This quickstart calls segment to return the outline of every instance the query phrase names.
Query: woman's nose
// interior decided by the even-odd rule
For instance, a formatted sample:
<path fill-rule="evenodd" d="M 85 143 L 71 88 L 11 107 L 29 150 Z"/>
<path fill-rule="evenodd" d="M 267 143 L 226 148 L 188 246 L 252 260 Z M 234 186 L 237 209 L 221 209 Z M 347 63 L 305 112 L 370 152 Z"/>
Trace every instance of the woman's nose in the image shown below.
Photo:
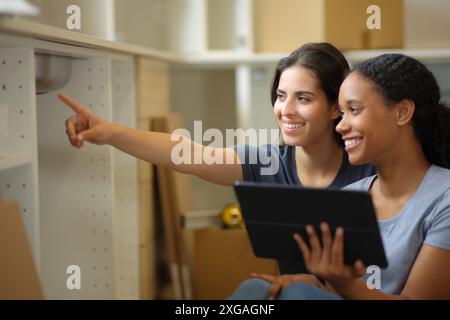
<path fill-rule="evenodd" d="M 349 131 L 349 126 L 347 121 L 345 115 L 344 115 L 336 126 L 336 128 L 335 128 L 338 133 L 342 135 Z"/>
<path fill-rule="evenodd" d="M 290 99 L 287 99 L 282 107 L 282 109 L 281 111 L 283 115 L 292 115 L 297 113 L 296 107 L 294 102 Z"/>

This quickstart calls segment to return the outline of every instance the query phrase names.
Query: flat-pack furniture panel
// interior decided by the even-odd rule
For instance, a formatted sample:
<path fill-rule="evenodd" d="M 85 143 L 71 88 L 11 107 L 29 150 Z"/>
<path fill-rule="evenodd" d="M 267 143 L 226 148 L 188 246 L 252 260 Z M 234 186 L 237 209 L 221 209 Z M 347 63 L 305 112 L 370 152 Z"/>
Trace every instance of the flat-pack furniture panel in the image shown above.
<path fill-rule="evenodd" d="M 42 279 L 47 299 L 114 299 L 112 225 L 113 219 L 112 166 L 112 149 L 106 146 L 93 146 L 88 143 L 80 150 L 71 147 L 65 133 L 64 121 L 75 113 L 57 99 L 55 92 L 37 96 L 38 120 L 40 209 L 41 213 Z M 104 119 L 111 120 L 110 85 L 110 61 L 108 57 L 94 57 L 72 60 L 71 77 L 66 86 L 60 90 L 91 109 Z M 76 276 L 76 271 L 80 271 L 81 289 L 70 285 L 71 276 Z"/>
<path fill-rule="evenodd" d="M 6 201 L 17 201 L 19 206 L 26 232 L 37 268 L 40 269 L 39 244 L 39 222 L 37 172 L 37 151 L 35 89 L 34 52 L 30 39 L 0 34 L 0 192 Z"/>
<path fill-rule="evenodd" d="M 29 147 L 32 142 L 32 131 L 30 112 L 32 106 L 31 85 L 32 84 L 29 80 L 34 74 L 34 66 L 30 65 L 34 62 L 30 58 L 31 49 L 27 48 L 0 48 L 0 120 L 0 139 L 1 153 L 6 154 L 25 155 L 30 154 Z"/>
<path fill-rule="evenodd" d="M 115 297 L 119 299 L 136 299 L 140 298 L 139 289 L 139 249 L 138 210 L 138 164 L 136 159 L 127 154 L 115 149 L 113 153 L 113 164 L 114 210 L 113 223 L 114 259 Z M 112 98 L 113 122 L 132 127 L 136 127 L 136 119 L 134 75 L 134 60 L 120 60 L 112 59 Z"/>

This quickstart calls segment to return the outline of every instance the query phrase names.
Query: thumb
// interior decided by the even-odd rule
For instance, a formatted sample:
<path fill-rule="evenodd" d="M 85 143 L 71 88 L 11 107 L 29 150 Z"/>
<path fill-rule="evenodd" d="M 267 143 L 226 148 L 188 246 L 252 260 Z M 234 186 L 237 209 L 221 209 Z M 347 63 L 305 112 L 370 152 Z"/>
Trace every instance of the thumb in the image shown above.
<path fill-rule="evenodd" d="M 364 264 L 361 260 L 357 260 L 354 265 L 354 269 L 353 267 L 354 272 L 353 272 L 356 277 L 360 277 L 364 275 L 366 273 L 367 269 Z"/>
<path fill-rule="evenodd" d="M 93 140 L 97 138 L 100 132 L 96 128 L 92 128 L 84 131 L 79 134 L 77 138 L 79 142 L 88 141 Z"/>
<path fill-rule="evenodd" d="M 273 282 L 269 289 L 268 295 L 268 299 L 271 300 L 272 300 L 276 299 L 282 288 L 282 281 L 279 277 L 278 281 Z"/>
<path fill-rule="evenodd" d="M 254 273 L 252 273 L 251 276 L 253 278 L 261 279 L 266 281 L 269 282 L 273 282 L 275 277 L 270 275 Z"/>

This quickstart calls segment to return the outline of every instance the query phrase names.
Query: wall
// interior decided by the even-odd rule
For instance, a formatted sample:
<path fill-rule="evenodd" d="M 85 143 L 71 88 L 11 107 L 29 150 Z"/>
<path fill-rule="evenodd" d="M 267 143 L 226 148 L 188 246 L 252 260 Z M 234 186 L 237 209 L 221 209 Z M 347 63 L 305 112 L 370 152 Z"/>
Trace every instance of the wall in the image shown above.
<path fill-rule="evenodd" d="M 167 32 L 168 18 L 168 0 L 115 0 L 116 27 L 116 37 L 117 41 L 150 47 L 163 50 L 168 50 L 168 36 Z"/>
<path fill-rule="evenodd" d="M 419 0 L 404 0 L 405 4 L 405 46 L 413 48 L 428 47 L 450 47 L 450 37 L 448 34 L 448 30 L 450 30 L 450 1 L 446 0 L 431 0 L 427 1 Z"/>
<path fill-rule="evenodd" d="M 234 90 L 234 75 L 233 70 L 207 70 L 178 69 L 171 72 L 171 97 L 172 111 L 181 113 L 186 128 L 194 135 L 194 120 L 202 120 L 203 126 L 203 131 L 209 128 L 216 128 L 223 131 L 224 137 L 226 128 L 236 128 L 236 112 Z M 204 181 L 196 177 L 191 177 L 192 181 L 193 199 L 193 210 L 218 209 L 222 208 L 227 204 L 235 201 L 234 194 L 232 188 L 220 186 Z"/>
<path fill-rule="evenodd" d="M 255 33 L 254 38 L 255 43 L 254 47 L 256 52 L 291 52 L 297 45 L 292 43 L 300 44 L 306 42 L 317 41 L 323 38 L 325 32 L 322 13 L 324 10 L 324 5 L 323 1 L 311 0 L 268 0 L 264 1 L 254 1 L 254 29 Z"/>

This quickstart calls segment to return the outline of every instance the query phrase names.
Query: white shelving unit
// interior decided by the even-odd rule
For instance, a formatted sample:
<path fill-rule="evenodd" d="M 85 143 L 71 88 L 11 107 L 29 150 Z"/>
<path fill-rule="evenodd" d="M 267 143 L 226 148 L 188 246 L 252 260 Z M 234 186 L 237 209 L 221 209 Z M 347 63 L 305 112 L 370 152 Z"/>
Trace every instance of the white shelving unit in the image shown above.
<path fill-rule="evenodd" d="M 43 52 L 71 57 L 71 76 L 69 82 L 60 90 L 72 96 L 107 120 L 135 127 L 136 123 L 134 69 L 134 58 L 130 55 L 111 54 L 106 52 L 80 48 L 22 37 L 0 36 L 0 118 L 2 123 L 0 131 L 0 192 L 7 201 L 18 201 L 23 219 L 47 299 L 139 299 L 139 280 L 137 206 L 137 161 L 108 147 L 87 145 L 80 150 L 71 147 L 65 135 L 64 121 L 74 113 L 56 98 L 57 92 L 36 95 L 34 53 Z M 81 270 L 81 290 L 70 290 L 66 287 L 67 269 L 71 265 L 78 265 Z"/>
<path fill-rule="evenodd" d="M 0 171 L 4 171 L 12 169 L 26 165 L 32 163 L 32 161 L 31 157 L 27 156 L 0 156 Z"/>
<path fill-rule="evenodd" d="M 169 29 L 169 50 L 184 53 L 202 53 L 212 51 L 228 51 L 251 52 L 253 48 L 252 30 L 253 26 L 252 17 L 252 0 L 169 0 L 167 3 L 169 15 L 168 17 L 169 21 L 168 25 Z"/>
<path fill-rule="evenodd" d="M 19 203 L 24 224 L 37 268 L 40 269 L 40 245 L 38 183 L 36 122 L 36 109 L 34 75 L 34 53 L 32 43 L 29 39 L 20 39 L 12 36 L 0 35 L 0 192 L 6 201 L 15 201 Z"/>
<path fill-rule="evenodd" d="M 139 258 L 138 253 L 139 247 L 138 208 L 138 183 L 137 160 L 125 153 L 114 149 L 112 155 L 113 169 L 113 206 L 114 210 L 113 225 L 114 262 L 115 270 L 114 274 L 115 290 L 115 297 L 122 299 L 139 299 Z M 136 113 L 133 107 L 136 103 L 134 84 L 134 76 L 135 72 L 133 61 L 128 58 L 118 56 L 112 58 L 111 89 L 112 87 L 113 122 L 122 124 L 131 127 L 136 127 Z"/>

